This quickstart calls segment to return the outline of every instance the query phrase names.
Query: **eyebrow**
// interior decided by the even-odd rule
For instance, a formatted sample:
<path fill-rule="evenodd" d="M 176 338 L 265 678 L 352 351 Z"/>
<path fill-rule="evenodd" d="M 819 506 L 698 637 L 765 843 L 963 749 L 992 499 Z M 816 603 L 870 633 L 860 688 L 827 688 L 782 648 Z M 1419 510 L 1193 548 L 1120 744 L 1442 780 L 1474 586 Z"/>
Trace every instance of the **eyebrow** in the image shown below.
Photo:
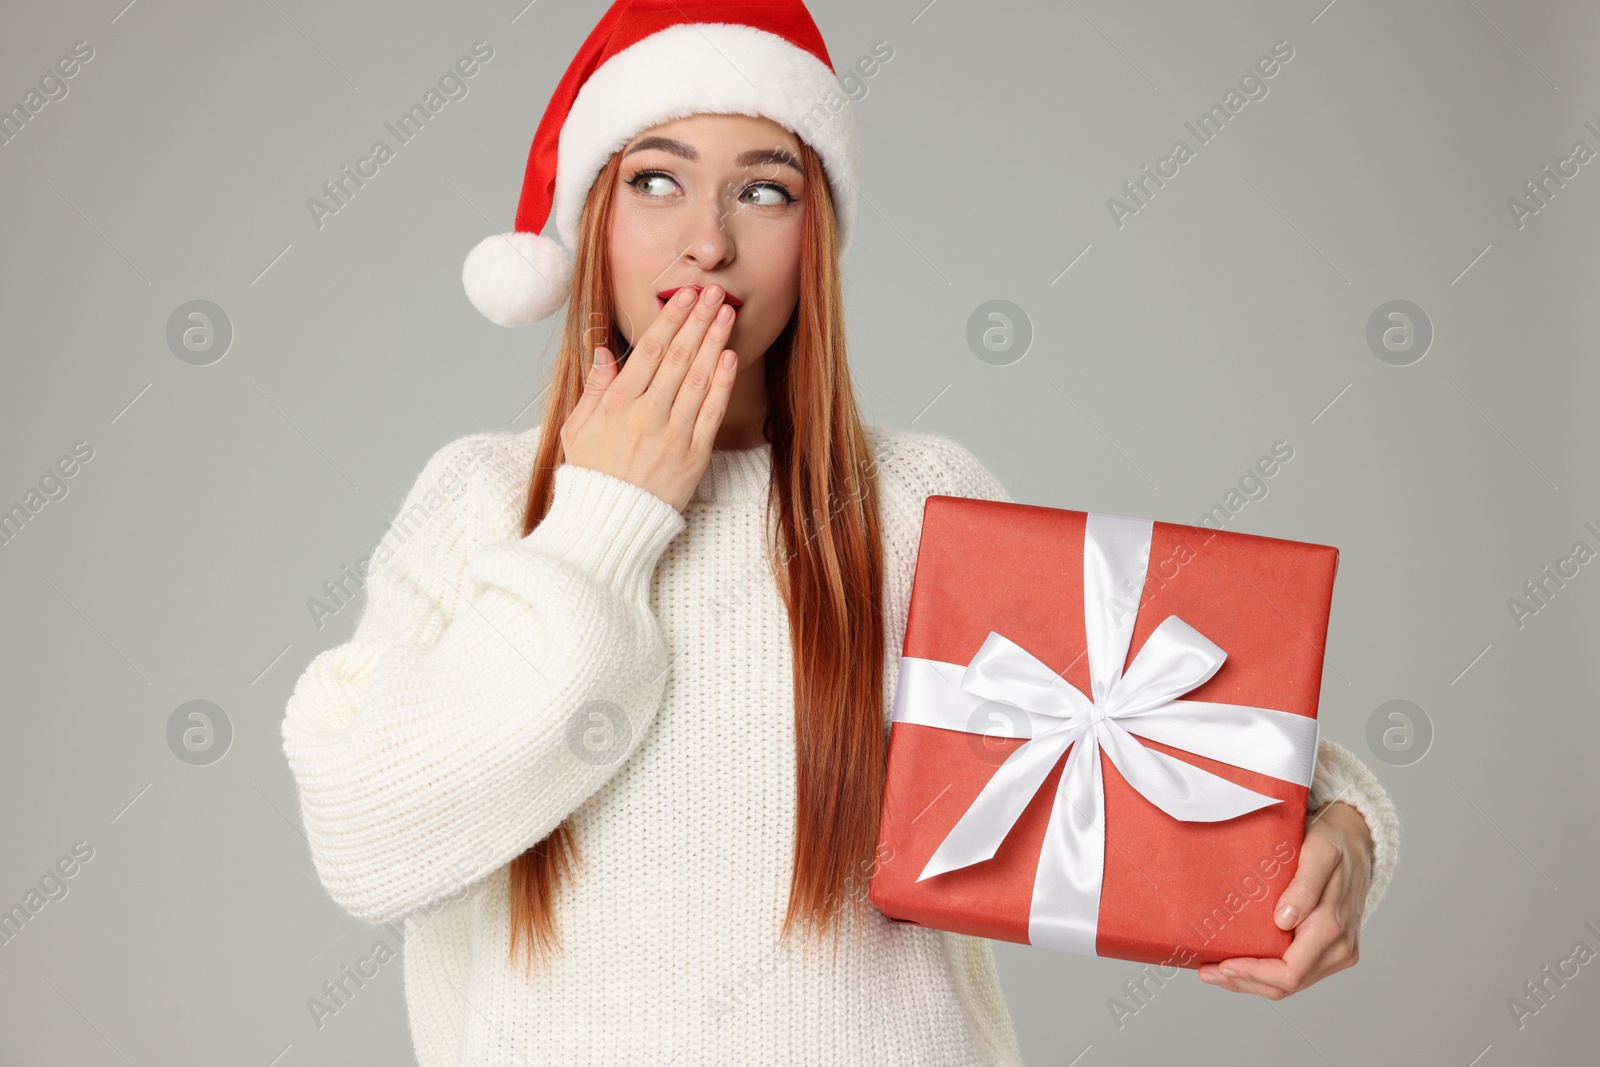
<path fill-rule="evenodd" d="M 656 149 L 670 153 L 692 162 L 700 160 L 699 152 L 687 142 L 662 136 L 648 136 L 624 152 L 624 156 L 648 149 Z M 793 154 L 782 148 L 746 150 L 736 157 L 735 164 L 740 167 L 751 167 L 765 163 L 772 163 L 792 168 L 798 172 L 804 173 Z"/>

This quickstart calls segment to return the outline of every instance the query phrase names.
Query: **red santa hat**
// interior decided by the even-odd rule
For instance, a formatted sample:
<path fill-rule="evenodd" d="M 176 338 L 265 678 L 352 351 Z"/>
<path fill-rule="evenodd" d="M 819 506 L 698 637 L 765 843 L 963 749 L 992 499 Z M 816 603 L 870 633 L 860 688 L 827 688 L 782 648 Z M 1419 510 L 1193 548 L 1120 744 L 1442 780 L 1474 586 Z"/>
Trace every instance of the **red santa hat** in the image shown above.
<path fill-rule="evenodd" d="M 465 258 L 462 277 L 469 300 L 490 320 L 504 326 L 526 325 L 548 317 L 566 303 L 582 210 L 589 188 L 610 157 L 646 128 L 699 113 L 742 114 L 772 119 L 809 144 L 823 160 L 836 212 L 841 255 L 850 243 L 858 211 L 859 132 L 853 103 L 842 89 L 817 26 L 801 0 L 616 0 L 586 39 L 553 93 L 531 145 L 513 231 L 484 238 Z M 553 210 L 559 243 L 540 234 Z"/>

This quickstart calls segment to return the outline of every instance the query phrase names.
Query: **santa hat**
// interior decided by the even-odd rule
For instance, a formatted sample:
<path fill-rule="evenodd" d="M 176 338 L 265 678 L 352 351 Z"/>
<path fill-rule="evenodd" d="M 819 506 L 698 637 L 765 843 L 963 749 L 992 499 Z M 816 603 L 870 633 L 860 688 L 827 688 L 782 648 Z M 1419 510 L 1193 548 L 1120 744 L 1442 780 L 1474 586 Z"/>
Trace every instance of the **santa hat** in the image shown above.
<path fill-rule="evenodd" d="M 699 113 L 743 114 L 771 119 L 801 138 L 819 154 L 828 177 L 838 224 L 841 255 L 850 243 L 858 208 L 859 134 L 853 103 L 841 88 L 817 26 L 800 0 L 616 0 L 587 38 L 555 90 L 532 141 L 513 231 L 484 238 L 466 257 L 462 277 L 469 300 L 490 320 L 504 326 L 526 325 L 546 318 L 565 304 L 583 206 L 592 183 L 613 154 L 646 128 Z M 559 243 L 540 234 L 553 210 Z"/>

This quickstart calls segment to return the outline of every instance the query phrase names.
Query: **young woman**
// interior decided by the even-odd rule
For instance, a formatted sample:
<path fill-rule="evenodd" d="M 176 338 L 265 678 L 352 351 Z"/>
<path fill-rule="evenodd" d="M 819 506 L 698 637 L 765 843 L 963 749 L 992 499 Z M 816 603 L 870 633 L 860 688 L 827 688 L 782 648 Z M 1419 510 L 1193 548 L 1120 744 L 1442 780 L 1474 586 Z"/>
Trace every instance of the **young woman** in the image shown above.
<path fill-rule="evenodd" d="M 505 325 L 567 312 L 542 422 L 529 431 L 472 434 L 443 446 L 426 465 L 374 559 L 364 612 L 350 642 L 316 656 L 294 688 L 282 729 L 317 873 L 337 904 L 370 923 L 403 919 L 405 990 L 413 1040 L 422 1067 L 591 1063 L 981 1065 L 1021 1063 L 988 941 L 890 921 L 870 903 L 887 735 L 924 500 L 930 493 L 1008 500 L 1001 483 L 963 446 L 937 435 L 863 424 L 853 399 L 845 350 L 838 263 L 855 223 L 856 125 L 815 26 L 799 1 L 739 5 L 622 0 L 606 12 L 557 89 L 533 143 L 514 233 L 489 238 L 469 255 L 463 277 L 475 306 Z M 1296 938 L 1284 960 L 1240 961 L 1218 984 L 1276 999 L 1355 962 L 1358 925 L 1380 900 L 1396 859 L 1398 822 L 1382 788 L 1348 749 L 1322 741 L 1299 870 L 1283 897 Z M 552 211 L 571 256 L 539 231 Z"/>

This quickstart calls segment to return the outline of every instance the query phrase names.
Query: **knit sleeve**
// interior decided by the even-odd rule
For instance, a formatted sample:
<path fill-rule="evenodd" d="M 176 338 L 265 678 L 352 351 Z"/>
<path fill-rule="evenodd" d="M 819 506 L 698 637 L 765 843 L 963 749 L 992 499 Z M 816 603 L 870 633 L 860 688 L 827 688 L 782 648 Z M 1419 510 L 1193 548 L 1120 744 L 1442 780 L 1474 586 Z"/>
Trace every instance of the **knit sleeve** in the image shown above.
<path fill-rule="evenodd" d="M 480 474 L 460 504 L 435 509 L 392 559 L 368 577 L 366 606 L 351 641 L 315 656 L 294 687 L 282 726 L 283 745 L 299 791 L 303 822 L 318 875 L 335 902 L 359 919 L 387 922 L 444 896 L 456 896 L 539 841 L 623 766 L 655 717 L 669 666 L 664 637 L 647 603 L 653 566 L 686 522 L 674 506 L 638 486 L 598 471 L 563 463 L 556 471 L 552 504 L 544 520 L 526 537 L 478 546 L 479 513 L 469 502 L 493 492 Z M 463 438 L 436 453 L 401 508 L 406 516 L 460 460 L 474 438 Z"/>
<path fill-rule="evenodd" d="M 1350 750 L 1324 737 L 1319 742 L 1313 783 L 1308 800 L 1309 812 L 1336 798 L 1351 804 L 1362 814 L 1374 839 L 1373 870 L 1362 921 L 1369 920 L 1385 893 L 1398 857 L 1399 820 L 1391 800 L 1372 772 Z M 936 450 L 941 469 L 939 494 L 1012 502 L 999 479 L 966 447 L 950 439 L 936 439 Z"/>
<path fill-rule="evenodd" d="M 1363 913 L 1363 924 L 1369 921 L 1385 893 L 1397 861 L 1400 823 L 1396 809 L 1382 786 L 1368 767 L 1349 749 L 1323 736 L 1319 740 L 1318 757 L 1307 805 L 1308 812 L 1313 814 L 1326 803 L 1341 800 L 1354 806 L 1365 819 L 1374 842 L 1373 869 Z"/>
<path fill-rule="evenodd" d="M 938 478 L 933 492 L 937 494 L 1010 503 L 1014 502 L 998 477 L 966 446 L 947 438 L 935 438 L 937 460 L 939 467 Z"/>

